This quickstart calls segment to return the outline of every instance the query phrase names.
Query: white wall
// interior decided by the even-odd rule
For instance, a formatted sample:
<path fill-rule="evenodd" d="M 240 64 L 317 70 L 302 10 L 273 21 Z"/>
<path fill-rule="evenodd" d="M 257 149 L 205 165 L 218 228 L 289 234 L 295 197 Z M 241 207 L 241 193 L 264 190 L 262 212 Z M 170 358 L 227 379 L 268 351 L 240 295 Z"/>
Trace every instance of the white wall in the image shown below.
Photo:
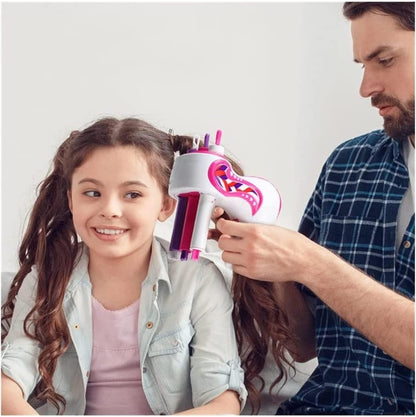
<path fill-rule="evenodd" d="M 272 181 L 282 194 L 283 206 L 278 224 L 296 229 L 324 161 L 332 149 L 342 141 L 381 126 L 381 122 L 369 102 L 358 96 L 361 68 L 353 63 L 349 24 L 342 16 L 342 3 L 25 3 L 2 3 L 2 270 L 15 270 L 17 266 L 17 249 L 24 230 L 24 223 L 35 196 L 35 187 L 45 176 L 56 148 L 72 130 L 77 129 L 104 115 L 140 117 L 163 129 L 173 128 L 177 133 L 215 134 L 216 129 L 223 129 L 223 143 L 243 166 L 247 174 L 265 177 Z"/>

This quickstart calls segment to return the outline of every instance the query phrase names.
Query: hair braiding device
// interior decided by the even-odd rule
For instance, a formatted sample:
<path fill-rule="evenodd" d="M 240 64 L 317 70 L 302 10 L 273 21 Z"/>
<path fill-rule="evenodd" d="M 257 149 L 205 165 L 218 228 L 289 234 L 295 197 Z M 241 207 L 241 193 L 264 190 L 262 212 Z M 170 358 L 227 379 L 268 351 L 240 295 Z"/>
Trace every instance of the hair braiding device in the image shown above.
<path fill-rule="evenodd" d="M 213 209 L 217 205 L 222 207 L 233 220 L 250 223 L 274 224 L 281 209 L 281 201 L 279 193 L 272 184 L 264 179 L 256 177 L 242 177 L 237 175 L 224 155 L 224 149 L 220 144 L 222 132 L 218 130 L 216 136 L 215 144 L 209 144 L 209 134 L 205 135 L 203 147 L 198 146 L 198 138 L 194 137 L 193 147 L 188 153 L 178 156 L 175 160 L 171 174 L 169 188 L 169 194 L 178 201 L 170 247 L 170 257 L 177 259 L 186 260 L 190 259 L 197 260 L 201 251 L 205 250 L 210 221 Z"/>

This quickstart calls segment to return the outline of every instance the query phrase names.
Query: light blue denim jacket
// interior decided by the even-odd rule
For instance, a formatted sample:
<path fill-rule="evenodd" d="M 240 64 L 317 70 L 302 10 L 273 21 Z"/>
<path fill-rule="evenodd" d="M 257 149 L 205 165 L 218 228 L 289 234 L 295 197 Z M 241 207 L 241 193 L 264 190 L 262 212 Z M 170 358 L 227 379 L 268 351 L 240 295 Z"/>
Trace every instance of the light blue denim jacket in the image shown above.
<path fill-rule="evenodd" d="M 221 272 L 213 262 L 204 257 L 197 262 L 184 262 L 167 259 L 168 243 L 156 237 L 153 242 L 151 260 L 147 277 L 142 285 L 138 328 L 143 389 L 149 404 L 155 414 L 171 414 L 205 404 L 227 390 L 238 391 L 242 409 L 248 393 L 243 385 L 243 372 L 240 365 L 231 317 L 232 301 Z M 88 273 L 88 251 L 84 248 L 83 253 L 73 272 L 64 299 L 63 307 L 71 338 L 69 349 L 59 358 L 53 380 L 56 391 L 66 398 L 66 414 L 84 414 L 86 403 L 85 396 L 91 360 L 92 344 L 91 285 Z M 40 379 L 37 364 L 40 346 L 24 334 L 23 321 L 33 305 L 36 296 L 37 274 L 33 269 L 23 283 L 18 295 L 9 333 L 3 344 L 2 361 L 2 371 L 20 385 L 27 400 Z M 36 409 L 40 414 L 56 414 L 56 408 L 47 402 Z"/>

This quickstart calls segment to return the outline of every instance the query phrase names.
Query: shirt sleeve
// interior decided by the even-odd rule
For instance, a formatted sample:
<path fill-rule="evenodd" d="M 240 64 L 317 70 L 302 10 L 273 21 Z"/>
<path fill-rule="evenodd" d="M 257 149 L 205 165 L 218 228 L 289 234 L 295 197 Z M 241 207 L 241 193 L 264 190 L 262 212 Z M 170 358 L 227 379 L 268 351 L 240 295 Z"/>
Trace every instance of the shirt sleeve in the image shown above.
<path fill-rule="evenodd" d="M 26 401 L 39 381 L 40 377 L 38 370 L 38 357 L 40 353 L 40 348 L 39 343 L 26 335 L 24 329 L 24 321 L 27 315 L 34 306 L 36 295 L 37 274 L 33 271 L 26 276 L 18 293 L 12 318 L 9 331 L 2 345 L 2 362 L 1 367 L 4 374 L 15 381 L 23 391 L 24 397 Z"/>
<path fill-rule="evenodd" d="M 247 393 L 244 383 L 244 374 L 238 353 L 232 317 L 233 301 L 220 272 L 213 263 L 206 261 L 200 263 L 199 285 L 194 297 L 192 309 L 191 318 L 195 331 L 191 346 L 192 350 L 191 361 L 191 376 L 193 403 L 195 407 L 203 405 L 214 399 L 227 390 L 236 391 L 239 395 L 241 410 L 243 409 L 247 398 Z"/>

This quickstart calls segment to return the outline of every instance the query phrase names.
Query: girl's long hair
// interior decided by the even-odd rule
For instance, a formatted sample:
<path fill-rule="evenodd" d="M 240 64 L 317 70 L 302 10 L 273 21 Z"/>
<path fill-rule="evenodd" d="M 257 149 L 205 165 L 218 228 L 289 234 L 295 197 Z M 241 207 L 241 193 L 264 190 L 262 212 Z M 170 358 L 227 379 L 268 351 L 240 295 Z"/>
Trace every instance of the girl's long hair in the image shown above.
<path fill-rule="evenodd" d="M 52 170 L 40 186 L 19 251 L 19 269 L 13 281 L 6 301 L 2 307 L 2 340 L 7 334 L 14 309 L 17 295 L 26 276 L 35 266 L 37 274 L 37 290 L 35 304 L 24 320 L 24 331 L 27 336 L 39 342 L 41 349 L 38 364 L 40 379 L 33 393 L 34 397 L 41 401 L 49 401 L 62 413 L 65 409 L 65 398 L 54 390 L 53 379 L 58 359 L 68 349 L 70 337 L 62 306 L 66 289 L 80 252 L 77 237 L 68 203 L 67 192 L 71 187 L 72 174 L 94 150 L 101 147 L 128 146 L 137 147 L 147 158 L 149 171 L 158 181 L 163 192 L 167 193 L 170 174 L 174 159 L 174 152 L 184 153 L 192 147 L 192 137 L 168 134 L 157 129 L 145 122 L 134 118 L 120 120 L 113 118 L 105 118 L 96 122 L 82 131 L 75 131 L 60 146 L 53 160 Z"/>
<path fill-rule="evenodd" d="M 251 412 L 258 414 L 260 407 L 260 396 L 265 387 L 265 382 L 260 374 L 265 365 L 267 354 L 271 353 L 279 371 L 275 379 L 269 388 L 270 395 L 279 382 L 286 382 L 288 378 L 288 368 L 295 369 L 288 355 L 286 346 L 294 339 L 289 329 L 287 316 L 281 308 L 277 299 L 271 282 L 256 281 L 235 273 L 233 275 L 232 290 L 234 302 L 233 319 L 238 347 L 245 375 L 245 383 L 248 393 L 248 399 L 251 406 Z"/>
<path fill-rule="evenodd" d="M 71 187 L 72 174 L 94 150 L 101 147 L 136 146 L 147 158 L 149 171 L 158 181 L 163 192 L 167 194 L 170 174 L 173 165 L 175 152 L 186 153 L 193 145 L 192 137 L 168 134 L 157 129 L 145 122 L 134 118 L 122 119 L 104 118 L 81 131 L 74 131 L 60 146 L 53 160 L 52 170 L 40 186 L 19 251 L 19 269 L 13 281 L 6 301 L 2 307 L 2 339 L 6 337 L 14 309 L 17 295 L 26 276 L 35 266 L 38 280 L 35 304 L 24 320 L 24 330 L 27 336 L 39 342 L 41 350 L 38 360 L 39 382 L 32 394 L 38 400 L 51 402 L 61 414 L 65 409 L 65 398 L 54 391 L 53 378 L 59 357 L 68 349 L 70 337 L 62 307 L 65 292 L 74 267 L 81 253 L 69 208 L 67 194 Z M 246 375 L 245 381 L 253 408 L 258 409 L 260 393 L 253 382 L 258 379 L 264 384 L 260 375 L 269 348 L 281 370 L 273 385 L 286 377 L 284 351 L 281 342 L 288 339 L 287 320 L 279 308 L 269 284 L 257 282 L 235 275 L 233 283 L 235 306 L 233 317 L 239 349 Z M 237 174 L 243 175 L 242 170 L 232 159 L 228 158 Z"/>
<path fill-rule="evenodd" d="M 289 328 L 287 316 L 281 307 L 271 282 L 264 282 L 251 279 L 233 272 L 232 288 L 231 288 L 234 304 L 234 308 L 232 313 L 238 349 L 245 375 L 244 380 L 252 413 L 258 413 L 260 409 L 260 399 L 261 393 L 265 388 L 265 382 L 260 373 L 265 368 L 266 357 L 271 354 L 277 366 L 279 372 L 269 388 L 270 395 L 278 384 L 286 382 L 288 378 L 288 369 L 295 371 L 293 363 L 288 354 L 287 346 L 293 344 L 294 336 Z M 235 162 L 230 160 L 233 170 L 239 175 L 244 176 L 242 168 Z M 228 218 L 226 212 L 223 217 Z"/>

